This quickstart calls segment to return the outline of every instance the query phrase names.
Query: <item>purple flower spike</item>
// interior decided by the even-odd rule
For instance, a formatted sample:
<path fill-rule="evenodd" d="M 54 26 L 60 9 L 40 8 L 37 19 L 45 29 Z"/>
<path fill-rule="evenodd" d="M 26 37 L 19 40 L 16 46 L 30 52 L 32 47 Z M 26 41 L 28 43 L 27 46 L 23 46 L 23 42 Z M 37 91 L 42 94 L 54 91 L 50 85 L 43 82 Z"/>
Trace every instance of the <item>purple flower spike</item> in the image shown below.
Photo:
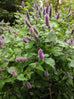
<path fill-rule="evenodd" d="M 2 26 L 2 23 L 0 23 L 0 26 Z"/>
<path fill-rule="evenodd" d="M 42 30 L 45 31 L 44 26 L 42 26 Z"/>
<path fill-rule="evenodd" d="M 1 27 L 0 26 L 0 30 L 4 31 L 5 29 Z"/>
<path fill-rule="evenodd" d="M 0 73 L 2 70 L 2 68 L 0 68 Z"/>
<path fill-rule="evenodd" d="M 36 33 L 33 34 L 33 35 L 36 40 L 39 41 L 40 41 L 40 40 Z"/>
<path fill-rule="evenodd" d="M 37 35 L 39 33 L 37 29 L 34 27 L 33 28 Z"/>
<path fill-rule="evenodd" d="M 41 18 L 41 11 L 39 9 L 39 14 Z"/>
<path fill-rule="evenodd" d="M 60 12 L 58 12 L 56 18 L 58 20 L 60 16 Z"/>
<path fill-rule="evenodd" d="M 30 16 L 28 10 L 27 10 L 26 14 L 27 12 L 27 17 L 30 21 Z"/>
<path fill-rule="evenodd" d="M 18 9 L 16 12 L 19 13 Z"/>
<path fill-rule="evenodd" d="M 47 4 L 46 13 L 48 13 L 49 8 L 49 4 Z"/>
<path fill-rule="evenodd" d="M 65 5 L 65 11 L 67 9 L 67 5 Z"/>
<path fill-rule="evenodd" d="M 47 13 L 45 16 L 45 20 L 46 26 L 49 26 L 49 15 Z"/>
<path fill-rule="evenodd" d="M 25 22 L 25 23 L 30 29 L 31 27 L 31 25 L 27 19 L 26 17 Z"/>
<path fill-rule="evenodd" d="M 42 60 L 44 59 L 43 50 L 41 49 L 39 49 L 38 52 L 39 59 Z"/>
<path fill-rule="evenodd" d="M 43 13 L 44 16 L 46 13 L 46 8 L 44 8 Z"/>
<path fill-rule="evenodd" d="M 36 19 L 33 13 L 32 15 L 33 19 L 35 20 Z"/>
<path fill-rule="evenodd" d="M 35 2 L 35 7 L 37 11 L 39 8 L 36 1 Z"/>
<path fill-rule="evenodd" d="M 38 21 L 36 21 L 36 24 L 38 24 Z"/>
<path fill-rule="evenodd" d="M 53 9 L 52 3 L 50 6 L 49 13 L 49 17 L 52 17 L 52 13 Z"/>
<path fill-rule="evenodd" d="M 73 35 L 74 31 L 74 24 L 71 32 Z"/>
<path fill-rule="evenodd" d="M 24 38 L 22 40 L 24 43 L 28 43 L 28 41 Z"/>
<path fill-rule="evenodd" d="M 29 36 L 25 37 L 30 41 L 34 40 Z"/>
<path fill-rule="evenodd" d="M 8 27 L 8 32 L 11 33 L 10 27 L 9 29 Z"/>
<path fill-rule="evenodd" d="M 1 39 L 0 41 L 0 45 L 2 45 L 3 41 Z"/>
<path fill-rule="evenodd" d="M 24 1 L 22 1 L 22 8 L 26 7 L 25 6 Z"/>
<path fill-rule="evenodd" d="M 26 86 L 24 82 L 23 84 L 24 88 Z"/>
<path fill-rule="evenodd" d="M 69 72 L 66 73 L 68 79 L 69 77 L 70 79 L 70 75 Z"/>
<path fill-rule="evenodd" d="M 0 45 L 0 49 L 4 48 L 2 47 L 4 46 Z"/>
<path fill-rule="evenodd" d="M 27 82 L 27 87 L 31 89 L 32 87 L 33 86 L 29 83 L 31 82 Z"/>
<path fill-rule="evenodd" d="M 34 32 L 33 28 L 30 28 L 30 33 L 32 34 Z"/>
<path fill-rule="evenodd" d="M 71 10 L 71 6 L 70 5 L 68 12 L 69 14 Z"/>

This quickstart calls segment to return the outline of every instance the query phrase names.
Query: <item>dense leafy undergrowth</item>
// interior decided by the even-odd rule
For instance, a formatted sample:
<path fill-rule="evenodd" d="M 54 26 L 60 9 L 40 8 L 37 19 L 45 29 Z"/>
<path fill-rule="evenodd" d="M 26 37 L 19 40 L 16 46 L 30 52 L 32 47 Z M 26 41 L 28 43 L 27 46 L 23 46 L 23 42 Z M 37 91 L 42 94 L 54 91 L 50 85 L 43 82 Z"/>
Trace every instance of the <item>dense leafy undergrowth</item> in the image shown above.
<path fill-rule="evenodd" d="M 73 83 L 74 79 L 74 28 L 72 20 L 71 21 L 73 13 L 74 14 L 71 10 L 71 6 L 68 8 L 66 7 L 56 14 L 54 10 L 52 5 L 47 5 L 47 7 L 43 9 L 39 7 L 38 6 L 36 2 L 35 1 L 35 5 L 34 12 L 29 12 L 27 8 L 25 7 L 24 6 L 24 2 L 22 2 L 22 12 L 17 11 L 15 14 L 17 24 L 15 24 L 11 27 L 8 23 L 4 23 L 3 20 L 0 24 L 0 97 L 3 97 L 3 99 L 26 99 L 24 98 L 31 99 L 49 99 L 73 99 L 74 95 L 74 87 Z"/>

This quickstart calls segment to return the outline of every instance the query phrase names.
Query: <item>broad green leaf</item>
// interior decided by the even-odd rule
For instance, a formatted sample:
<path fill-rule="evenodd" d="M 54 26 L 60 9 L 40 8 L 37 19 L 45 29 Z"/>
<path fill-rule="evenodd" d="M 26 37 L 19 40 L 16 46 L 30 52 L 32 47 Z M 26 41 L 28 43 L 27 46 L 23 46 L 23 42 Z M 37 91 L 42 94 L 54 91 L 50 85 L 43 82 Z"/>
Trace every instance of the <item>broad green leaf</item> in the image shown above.
<path fill-rule="evenodd" d="M 46 61 L 45 59 L 45 63 L 49 65 L 54 68 L 55 63 L 54 59 L 50 58 L 49 57 Z"/>
<path fill-rule="evenodd" d="M 18 75 L 17 80 L 18 80 L 22 81 L 27 80 L 24 76 L 25 75 L 22 74 Z"/>
<path fill-rule="evenodd" d="M 70 67 L 74 67 L 74 60 L 71 60 L 71 63 L 69 65 Z"/>
<path fill-rule="evenodd" d="M 56 34 L 51 32 L 47 35 L 47 39 L 44 41 L 47 42 L 54 41 L 55 43 L 56 35 Z"/>
<path fill-rule="evenodd" d="M 0 91 L 1 91 L 5 83 L 3 80 L 0 80 Z"/>
<path fill-rule="evenodd" d="M 40 66 L 35 67 L 38 69 L 36 70 L 44 71 L 43 67 L 39 65 Z"/>

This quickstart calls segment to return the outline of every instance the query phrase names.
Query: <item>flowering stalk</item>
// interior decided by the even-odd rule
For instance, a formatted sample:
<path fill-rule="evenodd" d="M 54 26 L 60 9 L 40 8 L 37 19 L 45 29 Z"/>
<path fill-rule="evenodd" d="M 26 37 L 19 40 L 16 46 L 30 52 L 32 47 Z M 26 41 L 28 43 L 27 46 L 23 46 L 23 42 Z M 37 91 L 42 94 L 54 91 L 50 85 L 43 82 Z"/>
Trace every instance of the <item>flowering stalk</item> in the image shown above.
<path fill-rule="evenodd" d="M 58 20 L 60 16 L 60 12 L 58 12 L 56 18 Z"/>
<path fill-rule="evenodd" d="M 44 16 L 46 13 L 46 8 L 44 8 L 43 13 Z"/>
<path fill-rule="evenodd" d="M 30 16 L 28 11 L 27 9 L 27 13 L 26 11 L 28 19 L 30 20 Z"/>
<path fill-rule="evenodd" d="M 22 1 L 22 8 L 26 7 L 25 6 L 24 1 Z"/>
<path fill-rule="evenodd" d="M 46 26 L 49 26 L 49 15 L 47 13 L 45 16 L 45 20 Z"/>
<path fill-rule="evenodd" d="M 31 35 L 34 31 L 32 27 L 31 26 L 30 30 Z"/>
<path fill-rule="evenodd" d="M 73 35 L 74 31 L 74 24 L 71 32 Z"/>
<path fill-rule="evenodd" d="M 36 19 L 33 13 L 32 15 L 33 19 L 35 20 Z"/>
<path fill-rule="evenodd" d="M 33 35 L 36 40 L 39 41 L 40 41 L 40 40 L 36 33 L 33 34 Z"/>
<path fill-rule="evenodd" d="M 31 27 L 31 25 L 27 19 L 26 17 L 25 22 L 25 23 L 30 29 Z"/>
<path fill-rule="evenodd" d="M 39 49 L 38 52 L 39 59 L 42 60 L 44 59 L 43 50 L 41 49 Z"/>
<path fill-rule="evenodd" d="M 68 12 L 69 14 L 71 10 L 71 6 L 70 5 Z"/>
<path fill-rule="evenodd" d="M 47 4 L 46 13 L 48 13 L 49 8 L 49 4 Z"/>
<path fill-rule="evenodd" d="M 49 17 L 52 17 L 52 13 L 53 9 L 52 3 L 50 6 L 49 13 Z"/>
<path fill-rule="evenodd" d="M 34 40 L 29 36 L 25 37 L 30 41 Z"/>
<path fill-rule="evenodd" d="M 12 71 L 12 75 L 15 77 L 19 76 L 18 75 L 13 69 Z"/>
<path fill-rule="evenodd" d="M 37 35 L 39 33 L 37 29 L 34 27 L 33 28 Z"/>
<path fill-rule="evenodd" d="M 28 61 L 28 58 L 26 57 L 22 57 L 20 58 L 16 58 L 16 62 L 24 62 Z"/>
<path fill-rule="evenodd" d="M 41 18 L 41 11 L 39 9 L 39 14 Z"/>
<path fill-rule="evenodd" d="M 29 83 L 31 82 L 27 82 L 27 87 L 31 89 L 32 87 L 33 86 Z"/>
<path fill-rule="evenodd" d="M 39 8 L 36 1 L 35 2 L 35 7 L 37 11 Z"/>

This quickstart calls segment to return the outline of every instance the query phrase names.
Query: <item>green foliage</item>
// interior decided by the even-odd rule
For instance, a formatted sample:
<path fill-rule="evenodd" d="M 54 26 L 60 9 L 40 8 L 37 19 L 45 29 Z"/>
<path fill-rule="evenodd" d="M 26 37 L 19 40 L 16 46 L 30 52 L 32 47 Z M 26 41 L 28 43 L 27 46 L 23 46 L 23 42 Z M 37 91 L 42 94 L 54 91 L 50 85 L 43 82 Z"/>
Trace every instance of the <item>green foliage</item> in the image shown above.
<path fill-rule="evenodd" d="M 16 20 L 14 20 L 18 23 L 16 25 L 14 21 L 14 26 L 11 27 L 9 23 L 4 24 L 4 21 L 0 22 L 2 23 L 2 25 L 0 29 L 0 44 L 1 42 L 0 46 L 0 90 L 0 94 L 3 94 L 3 99 L 12 99 L 14 96 L 14 99 L 26 99 L 24 98 L 31 99 L 29 98 L 36 99 L 43 99 L 53 97 L 53 99 L 73 99 L 74 85 L 73 86 L 74 76 L 74 65 L 73 67 L 74 59 L 74 33 L 70 33 L 72 32 L 73 22 L 71 21 L 72 17 L 72 15 L 67 18 L 68 14 L 68 7 L 66 11 L 65 12 L 63 7 L 63 10 L 62 8 L 61 15 L 57 21 L 56 16 L 56 14 L 53 10 L 52 16 L 48 21 L 50 27 L 46 26 L 45 17 L 47 15 L 43 15 L 43 9 L 41 8 L 37 9 L 38 13 L 36 13 L 36 9 L 34 8 L 33 7 L 33 12 L 30 11 L 29 14 L 30 14 L 30 18 L 31 19 L 27 20 L 28 19 L 26 12 L 28 8 L 27 6 L 24 8 L 22 8 L 21 13 L 15 13 Z M 26 20 L 30 22 L 30 23 L 31 24 L 27 25 Z M 32 14 L 34 14 L 35 18 L 36 19 L 33 19 Z M 41 17 L 39 12 L 39 11 L 41 12 Z M 38 32 L 36 35 L 37 36 L 33 35 Z M 30 25 L 31 25 L 31 28 L 29 28 L 29 26 Z M 35 26 L 36 28 L 38 30 L 35 30 Z M 42 28 L 43 26 L 44 30 Z M 70 28 L 70 29 L 67 28 L 71 27 Z M 30 30 L 33 29 L 33 31 Z M 73 40 L 72 41 L 72 42 L 69 41 Z M 37 23 L 38 20 L 38 25 Z M 20 16 L 21 14 L 21 18 Z M 69 26 L 68 24 L 69 22 Z M 3 40 L 3 44 L 2 42 Z M 2 44 L 2 48 L 1 46 Z"/>

